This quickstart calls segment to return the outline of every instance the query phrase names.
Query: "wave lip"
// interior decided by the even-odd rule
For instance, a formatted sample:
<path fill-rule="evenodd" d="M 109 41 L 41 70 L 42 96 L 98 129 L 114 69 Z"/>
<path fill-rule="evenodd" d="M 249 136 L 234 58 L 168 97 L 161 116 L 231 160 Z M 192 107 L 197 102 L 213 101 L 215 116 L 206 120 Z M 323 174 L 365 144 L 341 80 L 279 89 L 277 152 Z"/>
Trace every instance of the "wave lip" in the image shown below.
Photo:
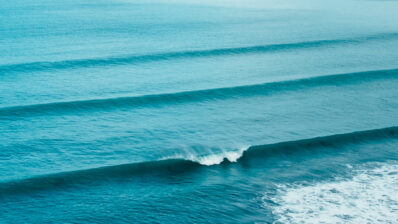
<path fill-rule="evenodd" d="M 201 165 L 208 166 L 218 165 L 222 163 L 227 162 L 233 163 L 238 161 L 239 157 L 240 159 L 246 150 L 247 151 L 250 147 L 246 146 L 247 147 L 242 147 L 237 150 L 222 150 L 222 152 L 221 153 L 217 153 L 199 156 L 194 154 L 183 155 L 167 157 L 162 159 L 166 159 L 164 160 L 171 159 L 179 159 L 186 160 L 201 164 Z"/>
<path fill-rule="evenodd" d="M 12 194 L 31 192 L 36 190 L 40 190 L 63 187 L 78 184 L 88 184 L 93 182 L 104 181 L 115 179 L 128 179 L 153 174 L 160 176 L 178 175 L 182 173 L 190 172 L 194 172 L 212 165 L 233 163 L 253 159 L 257 159 L 275 155 L 308 149 L 331 147 L 355 143 L 372 142 L 385 139 L 398 138 L 398 126 L 391 127 L 327 136 L 262 145 L 240 148 L 239 150 L 230 152 L 226 151 L 217 155 L 211 155 L 199 156 L 191 155 L 179 156 L 172 158 L 166 158 L 162 160 L 136 163 L 124 164 L 80 170 L 56 173 L 0 183 L 0 198 Z"/>
<path fill-rule="evenodd" d="M 389 70 L 379 70 L 321 76 L 276 82 L 249 85 L 190 91 L 171 93 L 146 95 L 138 96 L 101 99 L 60 102 L 6 107 L 0 108 L 0 117 L 15 116 L 30 116 L 40 114 L 46 115 L 51 114 L 57 115 L 62 113 L 69 112 L 97 110 L 106 110 L 118 108 L 140 107 L 145 106 L 152 106 L 173 103 L 198 102 L 208 100 L 225 99 L 237 97 L 247 97 L 259 95 L 275 94 L 279 92 L 299 90 L 322 86 L 346 85 L 356 83 L 387 79 L 394 79 L 398 78 L 398 69 L 393 69 Z"/>
<path fill-rule="evenodd" d="M 366 41 L 385 40 L 395 39 L 398 38 L 398 33 L 382 33 L 373 35 L 361 37 L 344 39 L 321 40 L 292 43 L 251 46 L 247 47 L 227 48 L 203 50 L 197 50 L 161 53 L 144 55 L 129 55 L 118 57 L 84 59 L 82 59 L 48 62 L 33 62 L 29 63 L 4 65 L 0 66 L 0 73 L 4 74 L 20 72 L 33 72 L 51 70 L 82 68 L 93 67 L 117 65 L 146 63 L 150 62 L 180 59 L 211 57 L 233 55 L 237 55 L 259 53 L 264 53 L 282 51 L 302 49 L 314 48 L 344 44 L 350 44 L 361 43 Z"/>

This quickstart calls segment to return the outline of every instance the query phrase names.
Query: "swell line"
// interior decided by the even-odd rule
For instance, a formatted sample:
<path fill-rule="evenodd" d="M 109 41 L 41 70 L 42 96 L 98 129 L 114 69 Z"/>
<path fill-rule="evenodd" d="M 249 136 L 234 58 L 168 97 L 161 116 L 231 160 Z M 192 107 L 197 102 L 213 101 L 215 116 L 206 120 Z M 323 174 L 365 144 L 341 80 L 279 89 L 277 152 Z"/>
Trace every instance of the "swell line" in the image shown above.
<path fill-rule="evenodd" d="M 133 107 L 156 106 L 173 103 L 174 104 L 188 102 L 196 102 L 212 100 L 247 97 L 259 95 L 266 95 L 275 94 L 279 92 L 299 90 L 307 89 L 313 87 L 325 86 L 344 85 L 353 84 L 383 79 L 394 79 L 398 78 L 398 69 L 380 70 L 320 76 L 284 81 L 250 85 L 201 90 L 172 93 L 145 95 L 139 96 L 86 100 L 48 103 L 7 107 L 0 108 L 0 117 L 19 116 L 48 115 L 56 115 L 69 112 L 108 110 Z"/>
<path fill-rule="evenodd" d="M 200 169 L 205 169 L 209 164 L 201 164 L 202 158 L 192 159 L 169 159 L 154 161 L 125 164 L 73 171 L 63 172 L 10 181 L 0 183 L 0 198 L 11 194 L 26 193 L 31 193 L 32 191 L 66 187 L 78 184 L 89 184 L 95 182 L 108 181 L 116 179 L 129 181 L 133 177 L 137 177 L 149 175 L 155 175 L 158 177 L 168 177 L 171 175 L 179 175 L 185 173 L 200 171 Z M 252 146 L 241 152 L 240 157 L 235 161 L 238 163 L 252 158 L 259 159 L 274 155 L 307 149 L 335 147 L 349 144 L 368 143 L 386 139 L 398 138 L 398 126 L 393 126 L 384 128 L 353 132 L 291 141 L 269 144 Z M 230 162 L 227 154 L 224 158 L 223 164 L 228 165 Z"/>
<path fill-rule="evenodd" d="M 115 65 L 134 64 L 179 59 L 197 58 L 247 54 L 272 52 L 281 51 L 301 49 L 314 48 L 344 44 L 352 44 L 361 43 L 367 41 L 398 39 L 398 33 L 383 33 L 368 36 L 346 39 L 319 40 L 313 41 L 308 41 L 293 43 L 263 45 L 243 47 L 202 50 L 196 50 L 176 52 L 171 52 L 143 55 L 129 55 L 117 57 L 82 59 L 58 61 L 37 62 L 5 65 L 0 66 L 0 74 L 20 72 L 32 72 L 50 70 L 71 69 L 85 67 L 83 68 Z"/>

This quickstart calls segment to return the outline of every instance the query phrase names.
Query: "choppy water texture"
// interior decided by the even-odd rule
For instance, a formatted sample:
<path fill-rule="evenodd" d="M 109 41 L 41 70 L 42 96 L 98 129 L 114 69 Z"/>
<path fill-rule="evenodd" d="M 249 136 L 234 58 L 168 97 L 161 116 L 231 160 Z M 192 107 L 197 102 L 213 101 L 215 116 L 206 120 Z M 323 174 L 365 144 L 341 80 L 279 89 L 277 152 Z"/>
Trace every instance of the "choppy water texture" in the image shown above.
<path fill-rule="evenodd" d="M 0 223 L 398 223 L 398 1 L 256 1 L 220 1 L 74 0 L 0 0 Z"/>

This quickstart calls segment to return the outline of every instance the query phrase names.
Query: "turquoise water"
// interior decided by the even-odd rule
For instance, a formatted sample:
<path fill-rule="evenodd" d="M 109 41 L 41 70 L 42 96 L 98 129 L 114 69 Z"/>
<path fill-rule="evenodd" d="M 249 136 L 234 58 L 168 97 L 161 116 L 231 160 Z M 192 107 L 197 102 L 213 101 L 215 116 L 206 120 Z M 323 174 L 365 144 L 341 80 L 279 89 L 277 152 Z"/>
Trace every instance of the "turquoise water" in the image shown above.
<path fill-rule="evenodd" d="M 398 223 L 398 150 L 398 1 L 224 1 L 66 0 L 20 0 L 0 2 L 0 223 L 339 223 Z"/>

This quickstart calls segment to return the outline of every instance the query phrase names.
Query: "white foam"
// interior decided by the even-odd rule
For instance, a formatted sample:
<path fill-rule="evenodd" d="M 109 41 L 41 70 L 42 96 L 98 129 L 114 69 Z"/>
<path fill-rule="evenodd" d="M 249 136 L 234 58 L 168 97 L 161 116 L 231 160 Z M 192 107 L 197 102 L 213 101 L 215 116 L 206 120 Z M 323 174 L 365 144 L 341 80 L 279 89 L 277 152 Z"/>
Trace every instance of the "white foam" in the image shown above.
<path fill-rule="evenodd" d="M 348 180 L 339 180 L 332 182 L 320 183 L 308 186 L 297 185 L 289 186 L 285 185 L 280 187 L 276 196 L 264 196 L 263 200 L 271 200 L 278 205 L 272 206 L 273 212 L 277 219 L 277 222 L 286 223 L 398 223 L 398 163 L 382 164 L 377 168 L 356 170 L 353 178 Z"/>
<path fill-rule="evenodd" d="M 222 163 L 225 159 L 229 161 L 230 162 L 236 162 L 243 154 L 249 147 L 243 147 L 236 151 L 224 151 L 221 153 L 217 154 L 213 154 L 205 156 L 195 158 L 191 158 L 191 160 L 192 160 L 206 166 L 216 165 Z"/>
<path fill-rule="evenodd" d="M 242 157 L 243 153 L 251 147 L 248 146 L 246 147 L 242 147 L 237 150 L 231 151 L 233 150 L 221 150 L 221 152 L 214 152 L 210 150 L 208 150 L 208 154 L 204 155 L 200 155 L 192 150 L 184 149 L 184 153 L 163 157 L 159 160 L 176 159 L 181 159 L 188 160 L 204 165 L 208 166 L 217 165 L 221 163 L 225 160 L 227 160 L 230 162 L 237 162 L 238 159 Z"/>

